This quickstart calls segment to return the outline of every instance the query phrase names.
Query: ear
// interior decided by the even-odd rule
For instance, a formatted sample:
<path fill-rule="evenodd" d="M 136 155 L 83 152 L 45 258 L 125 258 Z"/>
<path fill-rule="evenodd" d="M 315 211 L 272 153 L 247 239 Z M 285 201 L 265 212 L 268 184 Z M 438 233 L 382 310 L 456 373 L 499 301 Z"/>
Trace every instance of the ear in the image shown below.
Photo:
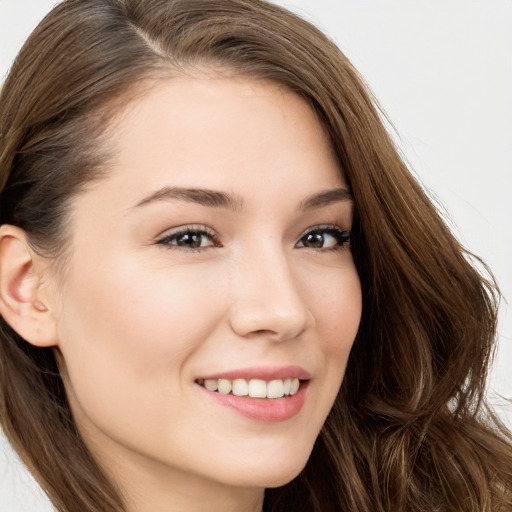
<path fill-rule="evenodd" d="M 43 285 L 42 270 L 48 266 L 43 264 L 43 258 L 35 253 L 29 246 L 25 232 L 21 229 L 10 225 L 2 225 L 0 229 L 0 313 L 9 325 L 24 339 L 35 346 L 46 347 L 56 345 L 57 337 L 56 323 L 48 304 L 47 296 L 48 292 Z"/>

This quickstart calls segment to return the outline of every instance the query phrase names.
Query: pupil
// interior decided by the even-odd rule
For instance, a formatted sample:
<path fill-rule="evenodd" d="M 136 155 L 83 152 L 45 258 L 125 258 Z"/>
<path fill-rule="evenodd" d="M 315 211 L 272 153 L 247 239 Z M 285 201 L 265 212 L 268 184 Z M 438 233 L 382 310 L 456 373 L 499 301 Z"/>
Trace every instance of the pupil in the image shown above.
<path fill-rule="evenodd" d="M 312 233 L 306 236 L 306 244 L 311 247 L 318 248 L 322 248 L 324 244 L 324 237 L 322 234 L 318 233 Z"/>
<path fill-rule="evenodd" d="M 195 233 L 186 233 L 179 237 L 178 241 L 178 245 L 180 246 L 184 246 L 192 248 L 197 248 L 201 246 L 201 237 L 202 235 Z"/>

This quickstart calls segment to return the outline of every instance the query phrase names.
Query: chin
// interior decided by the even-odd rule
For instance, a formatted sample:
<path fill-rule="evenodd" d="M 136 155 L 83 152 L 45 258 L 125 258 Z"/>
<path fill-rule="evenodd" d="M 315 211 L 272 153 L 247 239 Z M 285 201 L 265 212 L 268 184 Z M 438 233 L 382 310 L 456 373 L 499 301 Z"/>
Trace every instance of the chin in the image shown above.
<path fill-rule="evenodd" d="M 299 475 L 306 465 L 311 451 L 300 450 L 300 453 L 287 454 L 282 451 L 277 450 L 264 459 L 246 459 L 242 462 L 243 466 L 237 468 L 234 472 L 230 471 L 231 475 L 225 475 L 227 480 L 236 485 L 242 487 L 276 488 L 285 485 L 290 482 Z"/>
<path fill-rule="evenodd" d="M 271 479 L 267 479 L 267 483 L 265 484 L 265 488 L 276 488 L 281 487 L 289 483 L 293 480 L 299 475 L 306 465 L 307 460 L 299 469 L 295 468 L 294 471 L 284 475 L 283 474 L 279 475 L 275 475 L 275 478 Z"/>

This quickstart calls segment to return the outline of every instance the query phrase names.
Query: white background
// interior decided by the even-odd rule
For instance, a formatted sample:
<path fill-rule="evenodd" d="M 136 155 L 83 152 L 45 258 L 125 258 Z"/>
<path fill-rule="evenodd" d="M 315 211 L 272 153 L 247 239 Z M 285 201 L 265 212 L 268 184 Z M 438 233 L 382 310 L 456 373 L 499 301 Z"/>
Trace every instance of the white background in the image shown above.
<path fill-rule="evenodd" d="M 458 237 L 491 266 L 500 284 L 504 297 L 500 320 L 500 346 L 490 380 L 492 402 L 501 404 L 499 411 L 506 422 L 512 426 L 512 406 L 504 406 L 498 395 L 512 399 L 512 308 L 504 301 L 512 299 L 512 40 L 512 0 L 292 0 L 277 2 L 293 9 L 317 24 L 333 38 L 364 76 L 400 135 L 399 143 L 420 180 L 444 205 L 446 216 Z M 54 0 L 0 0 L 0 81 L 4 77 L 18 49 L 40 18 L 55 4 Z M 49 508 L 4 441 L 0 441 L 0 512 L 46 512 Z"/>

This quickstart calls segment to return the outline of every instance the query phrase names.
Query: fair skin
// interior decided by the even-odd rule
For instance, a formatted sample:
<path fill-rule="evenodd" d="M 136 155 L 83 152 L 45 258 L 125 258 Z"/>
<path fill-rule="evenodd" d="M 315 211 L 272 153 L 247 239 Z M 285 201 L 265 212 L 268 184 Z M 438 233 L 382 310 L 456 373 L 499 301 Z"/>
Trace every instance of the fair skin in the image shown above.
<path fill-rule="evenodd" d="M 33 267 L 19 296 L 32 303 L 34 318 L 40 313 L 53 328 L 34 329 L 25 337 L 37 345 L 56 345 L 63 357 L 63 376 L 76 423 L 91 450 L 126 494 L 129 512 L 186 512 L 213 511 L 260 512 L 265 488 L 286 484 L 302 470 L 338 391 L 361 316 L 361 289 L 348 242 L 354 208 L 328 139 L 310 107 L 296 95 L 272 83 L 246 79 L 194 77 L 159 81 L 132 103 L 110 129 L 107 143 L 115 150 L 109 173 L 73 200 L 69 259 L 63 276 L 58 279 L 28 247 Z M 219 378 L 276 381 L 279 395 L 289 379 L 301 378 L 297 394 L 275 398 L 242 398 L 205 389 L 205 381 Z M 2 231 L 3 255 L 21 250 L 23 238 L 16 229 Z"/>

